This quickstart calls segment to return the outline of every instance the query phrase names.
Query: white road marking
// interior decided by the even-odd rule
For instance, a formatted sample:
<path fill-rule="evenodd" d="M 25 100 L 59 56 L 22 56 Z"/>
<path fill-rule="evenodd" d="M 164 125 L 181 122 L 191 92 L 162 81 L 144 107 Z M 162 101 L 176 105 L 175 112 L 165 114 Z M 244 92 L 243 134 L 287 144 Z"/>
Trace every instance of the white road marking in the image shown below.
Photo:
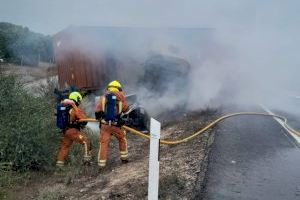
<path fill-rule="evenodd" d="M 300 143 L 300 137 L 293 133 L 284 126 L 284 122 L 281 120 L 275 117 L 273 117 L 289 134 L 298 142 L 299 145 Z M 276 114 L 274 113 L 263 105 L 260 105 L 262 108 L 264 110 L 268 113 L 274 115 Z"/>

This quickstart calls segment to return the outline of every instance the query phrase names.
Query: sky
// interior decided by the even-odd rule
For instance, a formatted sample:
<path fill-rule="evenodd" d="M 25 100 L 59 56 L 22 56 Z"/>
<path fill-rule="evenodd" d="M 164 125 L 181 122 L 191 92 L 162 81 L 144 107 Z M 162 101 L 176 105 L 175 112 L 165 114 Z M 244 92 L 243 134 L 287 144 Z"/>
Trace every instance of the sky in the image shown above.
<path fill-rule="evenodd" d="M 4 21 L 26 26 L 35 31 L 46 34 L 53 34 L 61 30 L 70 25 L 120 26 L 164 27 L 215 27 L 242 29 L 246 27 L 253 26 L 258 23 L 265 23 L 268 27 L 277 26 L 283 28 L 292 24 L 297 24 L 300 19 L 299 14 L 300 2 L 296 0 L 289 0 L 285 1 L 275 0 L 267 0 L 263 1 L 257 0 L 212 0 L 208 1 L 198 0 L 189 0 L 185 1 L 181 0 L 115 0 L 0 0 L 0 21 Z"/>
<path fill-rule="evenodd" d="M 251 102 L 274 101 L 281 94 L 300 95 L 299 84 L 300 64 L 300 36 L 300 0 L 209 0 L 103 0 L 0 0 L 0 21 L 8 22 L 25 26 L 34 31 L 46 34 L 52 35 L 71 25 L 108 26 L 165 27 L 188 27 L 213 28 L 217 31 L 216 38 L 220 48 L 224 51 L 223 55 L 217 55 L 223 58 L 206 59 L 193 73 L 191 90 L 192 95 L 190 104 L 192 108 L 203 107 L 211 102 L 212 98 L 217 98 L 221 101 L 229 101 L 224 98 L 225 91 L 236 91 L 237 95 L 235 100 L 241 102 L 253 101 Z"/>

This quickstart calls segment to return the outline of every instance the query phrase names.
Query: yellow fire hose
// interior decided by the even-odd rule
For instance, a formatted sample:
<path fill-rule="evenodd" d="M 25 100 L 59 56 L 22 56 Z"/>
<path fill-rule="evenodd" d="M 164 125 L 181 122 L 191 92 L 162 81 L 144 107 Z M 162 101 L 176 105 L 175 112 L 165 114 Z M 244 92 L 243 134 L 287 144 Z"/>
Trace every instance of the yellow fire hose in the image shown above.
<path fill-rule="evenodd" d="M 203 133 L 214 126 L 227 118 L 233 117 L 235 116 L 246 115 L 265 116 L 274 117 L 278 119 L 282 120 L 283 124 L 284 127 L 291 132 L 296 135 L 300 137 L 300 132 L 297 131 L 290 127 L 287 123 L 287 118 L 286 118 L 282 116 L 264 113 L 248 112 L 241 112 L 239 113 L 234 113 L 226 115 L 223 116 L 217 119 L 198 131 L 191 135 L 185 138 L 177 140 L 160 140 L 160 143 L 169 145 L 178 144 L 185 142 L 186 142 Z M 134 129 L 124 125 L 125 126 L 122 126 L 123 129 L 130 132 L 143 138 L 150 139 L 150 136 Z M 99 122 L 99 121 L 95 119 L 88 118 L 86 119 L 81 119 L 80 122 Z"/>

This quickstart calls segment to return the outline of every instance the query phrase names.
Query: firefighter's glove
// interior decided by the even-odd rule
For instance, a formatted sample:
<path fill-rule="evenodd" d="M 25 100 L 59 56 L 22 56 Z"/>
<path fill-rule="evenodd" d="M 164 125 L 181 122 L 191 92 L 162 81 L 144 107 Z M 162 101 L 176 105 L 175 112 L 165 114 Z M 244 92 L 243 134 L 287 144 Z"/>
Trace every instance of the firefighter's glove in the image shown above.
<path fill-rule="evenodd" d="M 125 125 L 125 121 L 120 118 L 117 123 L 117 127 L 123 127 L 121 126 Z"/>
<path fill-rule="evenodd" d="M 80 124 L 85 125 L 83 126 L 87 125 L 88 122 L 80 122 Z"/>
<path fill-rule="evenodd" d="M 79 122 L 80 127 L 83 128 L 87 125 L 87 122 Z"/>
<path fill-rule="evenodd" d="M 95 112 L 95 116 L 96 120 L 99 120 L 99 122 L 102 118 L 104 114 L 105 113 L 101 111 L 99 112 Z"/>
<path fill-rule="evenodd" d="M 85 128 L 85 127 L 87 124 L 87 122 L 83 122 L 75 121 L 72 125 L 72 127 L 79 129 L 81 129 Z"/>

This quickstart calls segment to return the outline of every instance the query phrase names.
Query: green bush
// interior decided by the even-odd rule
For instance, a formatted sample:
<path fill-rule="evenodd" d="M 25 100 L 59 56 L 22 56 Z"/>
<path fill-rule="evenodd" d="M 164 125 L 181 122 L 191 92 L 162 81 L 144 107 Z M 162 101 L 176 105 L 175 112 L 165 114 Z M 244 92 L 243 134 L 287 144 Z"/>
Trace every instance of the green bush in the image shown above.
<path fill-rule="evenodd" d="M 0 162 L 8 162 L 12 163 L 13 169 L 19 171 L 26 171 L 30 169 L 40 170 L 52 165 L 55 158 L 55 153 L 58 147 L 60 138 L 58 131 L 55 127 L 55 117 L 53 114 L 53 104 L 49 99 L 41 97 L 36 97 L 27 93 L 22 85 L 16 76 L 0 74 L 0 139 Z"/>

